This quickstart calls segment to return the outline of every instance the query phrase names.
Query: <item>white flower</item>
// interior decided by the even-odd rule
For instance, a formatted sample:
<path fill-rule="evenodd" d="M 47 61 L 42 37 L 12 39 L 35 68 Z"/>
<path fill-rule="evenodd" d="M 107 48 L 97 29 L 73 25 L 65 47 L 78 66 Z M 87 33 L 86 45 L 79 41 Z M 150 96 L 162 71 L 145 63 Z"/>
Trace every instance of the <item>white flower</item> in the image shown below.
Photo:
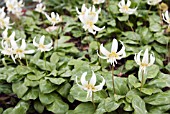
<path fill-rule="evenodd" d="M 151 5 L 155 5 L 162 1 L 163 0 L 147 0 L 147 4 Z"/>
<path fill-rule="evenodd" d="M 79 12 L 77 8 L 76 8 L 78 15 L 79 13 L 78 17 L 83 24 L 83 28 L 84 28 L 86 32 L 87 29 L 90 33 L 95 34 L 96 34 L 96 31 L 100 31 L 104 29 L 106 27 L 100 28 L 93 24 L 97 23 L 98 19 L 98 16 L 101 11 L 101 8 L 100 8 L 96 11 L 94 4 L 92 8 L 91 7 L 88 9 L 86 8 L 84 4 L 83 5 L 81 10 L 83 11 Z"/>
<path fill-rule="evenodd" d="M 39 48 L 37 49 L 41 51 L 41 52 L 50 51 L 52 48 L 52 39 L 51 42 L 49 44 L 45 45 L 44 46 L 44 42 L 45 36 L 44 35 L 40 38 L 39 43 L 40 44 L 36 43 L 35 39 L 36 41 L 36 37 L 34 37 L 33 41 L 33 45 Z"/>
<path fill-rule="evenodd" d="M 24 5 L 23 0 L 17 1 L 19 0 L 7 0 L 5 1 L 8 13 L 12 12 L 12 14 L 16 15 L 19 19 L 20 17 L 23 13 L 22 12 L 22 8 Z"/>
<path fill-rule="evenodd" d="M 20 58 L 20 59 L 25 57 L 25 54 L 31 54 L 35 52 L 34 50 L 25 50 L 26 48 L 26 44 L 25 39 L 22 39 L 22 43 L 20 47 L 18 46 L 16 41 L 12 40 L 14 41 L 11 41 L 11 45 L 12 45 L 13 52 L 15 55 L 15 60 L 16 58 Z"/>
<path fill-rule="evenodd" d="M 4 7 L 2 8 L 0 8 L 0 28 L 2 29 L 7 28 L 11 28 L 10 25 L 13 25 L 9 23 L 10 17 L 6 17 L 5 18 L 6 14 L 4 11 Z"/>
<path fill-rule="evenodd" d="M 89 82 L 85 80 L 87 79 L 86 78 L 87 72 L 84 72 L 81 77 L 81 83 L 82 85 L 79 84 L 77 80 L 77 76 L 76 78 L 76 82 L 78 86 L 86 91 L 87 91 L 87 97 L 86 98 L 92 97 L 92 92 L 94 92 L 102 90 L 103 87 L 105 83 L 105 79 L 101 76 L 102 80 L 103 79 L 101 83 L 99 85 L 95 86 L 96 82 L 96 76 L 93 70 L 92 72 L 92 76 Z"/>
<path fill-rule="evenodd" d="M 97 4 L 104 3 L 106 1 L 104 0 L 92 0 L 93 2 L 93 4 Z"/>
<path fill-rule="evenodd" d="M 39 3 L 43 0 L 33 0 L 33 2 L 39 2 Z"/>
<path fill-rule="evenodd" d="M 163 18 L 163 20 L 169 24 L 169 28 L 170 26 L 170 19 L 169 15 L 168 10 L 164 13 L 166 14 L 162 14 Z"/>
<path fill-rule="evenodd" d="M 100 56 L 98 52 L 97 50 L 97 52 L 98 56 L 103 59 L 107 59 L 108 60 L 106 61 L 111 63 L 111 65 L 115 66 L 114 63 L 118 64 L 117 63 L 116 59 L 118 59 L 119 60 L 126 56 L 125 50 L 125 46 L 124 46 L 123 42 L 120 41 L 122 45 L 122 47 L 120 51 L 118 52 L 117 53 L 118 47 L 118 43 L 116 39 L 113 39 L 111 50 L 111 51 L 110 53 L 107 49 L 106 51 L 106 48 L 103 47 L 103 44 L 100 45 L 100 52 L 104 55 L 106 56 Z"/>
<path fill-rule="evenodd" d="M 140 59 L 141 52 L 144 50 L 142 50 L 137 54 L 135 54 L 134 59 L 136 63 L 140 66 L 139 71 L 139 72 L 144 71 L 145 74 L 146 72 L 146 67 L 150 66 L 154 63 L 155 59 L 156 58 L 152 55 L 154 54 L 150 54 L 150 61 L 149 63 L 148 53 L 148 49 L 146 49 L 143 56 L 142 63 Z"/>
<path fill-rule="evenodd" d="M 57 12 L 55 16 L 55 13 L 53 11 L 51 14 L 51 18 L 49 15 L 45 13 L 45 15 L 50 22 L 51 22 L 53 26 L 58 23 L 62 21 L 61 16 L 60 18 Z"/>
<path fill-rule="evenodd" d="M 43 3 L 40 3 L 36 5 L 35 11 L 42 13 L 46 13 L 44 12 L 46 8 Z"/>
<path fill-rule="evenodd" d="M 15 37 L 15 32 L 13 31 L 11 35 L 8 37 L 8 28 L 7 28 L 2 32 L 2 36 L 4 44 L 10 44 L 12 40 L 13 41 Z"/>
<path fill-rule="evenodd" d="M 122 13 L 128 14 L 132 14 L 136 11 L 137 7 L 133 9 L 129 8 L 131 4 L 131 1 L 129 0 L 127 0 L 127 4 L 125 4 L 125 0 L 121 0 L 118 4 L 118 5 L 120 9 L 118 10 Z"/>

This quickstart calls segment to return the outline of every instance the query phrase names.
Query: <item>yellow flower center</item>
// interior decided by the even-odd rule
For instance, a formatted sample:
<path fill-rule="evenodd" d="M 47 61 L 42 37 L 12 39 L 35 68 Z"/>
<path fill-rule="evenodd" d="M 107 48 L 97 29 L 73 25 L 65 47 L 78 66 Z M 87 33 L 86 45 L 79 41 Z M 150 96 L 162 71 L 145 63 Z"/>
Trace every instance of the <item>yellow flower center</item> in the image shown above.
<path fill-rule="evenodd" d="M 94 16 L 96 15 L 96 13 L 91 11 L 89 14 L 89 15 Z"/>
<path fill-rule="evenodd" d="M 119 57 L 117 53 L 116 52 L 112 52 L 109 54 L 109 58 L 115 57 L 113 58 L 115 58 Z"/>
<path fill-rule="evenodd" d="M 123 9 L 127 11 L 129 8 L 126 4 L 125 6 L 124 4 Z"/>
<path fill-rule="evenodd" d="M 51 20 L 52 22 L 56 22 L 56 18 L 52 18 Z"/>
<path fill-rule="evenodd" d="M 17 54 L 21 53 L 20 54 L 24 52 L 22 49 L 17 49 L 16 52 Z"/>
<path fill-rule="evenodd" d="M 8 9 L 12 9 L 10 10 L 14 9 L 13 5 L 11 4 L 10 4 L 8 5 Z"/>
<path fill-rule="evenodd" d="M 91 21 L 87 21 L 86 25 L 87 24 L 91 29 L 93 25 L 93 22 Z"/>
<path fill-rule="evenodd" d="M 42 44 L 39 44 L 39 48 L 45 49 L 44 48 L 46 47 Z"/>
<path fill-rule="evenodd" d="M 149 65 L 145 63 L 141 63 L 142 68 L 143 67 L 147 67 Z"/>
<path fill-rule="evenodd" d="M 85 87 L 90 90 L 95 90 L 95 87 L 91 84 L 87 84 Z"/>

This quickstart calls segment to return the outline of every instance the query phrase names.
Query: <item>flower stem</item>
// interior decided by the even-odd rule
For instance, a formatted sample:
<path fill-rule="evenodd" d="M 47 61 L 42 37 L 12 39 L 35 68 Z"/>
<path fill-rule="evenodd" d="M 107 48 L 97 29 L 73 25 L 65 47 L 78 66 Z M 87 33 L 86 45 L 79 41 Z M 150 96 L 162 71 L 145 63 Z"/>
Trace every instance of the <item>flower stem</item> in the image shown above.
<path fill-rule="evenodd" d="M 142 70 L 142 76 L 141 85 L 140 92 L 143 86 L 144 80 L 144 70 Z"/>
<path fill-rule="evenodd" d="M 45 67 L 45 71 L 47 74 L 46 62 L 46 55 L 44 51 L 44 55 Z"/>
<path fill-rule="evenodd" d="M 112 75 L 112 81 L 113 89 L 113 93 L 116 94 L 115 90 L 114 81 L 114 67 L 115 66 L 111 65 Z"/>
<path fill-rule="evenodd" d="M 130 23 L 129 19 L 128 22 L 128 23 L 132 31 L 134 32 L 134 30 Z"/>
<path fill-rule="evenodd" d="M 92 91 L 92 101 L 94 109 L 96 109 L 96 106 L 94 102 L 94 93 Z"/>
<path fill-rule="evenodd" d="M 26 56 L 25 54 L 26 65 L 28 68 L 28 61 Z"/>

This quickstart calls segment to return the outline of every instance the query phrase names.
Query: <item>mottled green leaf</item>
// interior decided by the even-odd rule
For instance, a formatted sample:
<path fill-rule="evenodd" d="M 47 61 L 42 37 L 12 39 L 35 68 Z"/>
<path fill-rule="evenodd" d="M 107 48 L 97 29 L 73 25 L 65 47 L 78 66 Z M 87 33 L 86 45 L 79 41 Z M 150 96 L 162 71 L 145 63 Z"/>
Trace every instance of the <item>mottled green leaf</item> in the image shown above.
<path fill-rule="evenodd" d="M 66 81 L 62 78 L 57 78 L 45 77 L 45 79 L 50 81 L 52 83 L 58 85 L 62 84 L 62 83 Z"/>
<path fill-rule="evenodd" d="M 42 104 L 40 103 L 42 102 L 36 101 L 34 103 L 34 107 L 37 112 L 42 113 L 43 113 L 44 109 L 44 105 Z"/>
<path fill-rule="evenodd" d="M 31 88 L 31 90 L 27 90 L 29 91 L 21 98 L 26 101 L 28 100 L 32 100 L 30 99 L 34 100 L 38 97 L 39 93 L 39 88 Z"/>
<path fill-rule="evenodd" d="M 39 87 L 41 92 L 44 93 L 50 93 L 58 88 L 57 87 L 57 86 L 49 81 L 44 79 L 41 79 L 39 83 Z"/>
<path fill-rule="evenodd" d="M 145 102 L 152 105 L 165 105 L 168 104 L 166 105 L 170 104 L 170 99 L 169 101 L 170 97 L 170 91 L 165 91 L 167 92 L 158 93 L 154 95 L 146 97 L 144 99 Z"/>
<path fill-rule="evenodd" d="M 145 103 L 139 96 L 135 96 L 132 100 L 132 105 L 134 109 L 134 114 L 147 114 L 147 109 L 146 111 Z"/>
<path fill-rule="evenodd" d="M 20 98 L 27 92 L 28 88 L 27 85 L 26 87 L 24 83 L 20 81 L 21 82 L 13 83 L 12 85 L 12 89 L 15 94 L 18 94 L 16 95 Z"/>

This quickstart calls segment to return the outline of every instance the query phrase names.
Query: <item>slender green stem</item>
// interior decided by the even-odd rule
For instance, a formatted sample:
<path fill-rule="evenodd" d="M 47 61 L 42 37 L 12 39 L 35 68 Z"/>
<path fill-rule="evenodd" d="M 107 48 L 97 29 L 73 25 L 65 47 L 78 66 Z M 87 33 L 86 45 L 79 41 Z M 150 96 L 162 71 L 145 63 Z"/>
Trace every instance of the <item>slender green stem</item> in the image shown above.
<path fill-rule="evenodd" d="M 112 83 L 113 89 L 113 93 L 116 94 L 114 83 L 114 67 L 115 66 L 111 65 L 112 77 Z"/>
<path fill-rule="evenodd" d="M 47 73 L 46 61 L 46 55 L 44 51 L 44 55 L 45 67 L 45 72 Z"/>
<path fill-rule="evenodd" d="M 128 22 L 128 23 L 132 31 L 134 32 L 134 30 L 130 23 L 129 19 Z"/>
<path fill-rule="evenodd" d="M 144 84 L 144 70 L 142 70 L 142 76 L 141 85 L 140 92 Z"/>
<path fill-rule="evenodd" d="M 24 65 L 19 58 L 17 59 L 21 66 L 23 66 Z"/>
<path fill-rule="evenodd" d="M 26 62 L 26 66 L 28 66 L 28 61 L 26 55 L 25 56 Z"/>
<path fill-rule="evenodd" d="M 94 108 L 95 110 L 96 108 L 96 106 L 94 102 L 94 94 L 92 90 L 92 101 Z"/>
<path fill-rule="evenodd" d="M 5 67 L 7 66 L 5 59 L 6 58 L 2 58 L 2 62 Z"/>

